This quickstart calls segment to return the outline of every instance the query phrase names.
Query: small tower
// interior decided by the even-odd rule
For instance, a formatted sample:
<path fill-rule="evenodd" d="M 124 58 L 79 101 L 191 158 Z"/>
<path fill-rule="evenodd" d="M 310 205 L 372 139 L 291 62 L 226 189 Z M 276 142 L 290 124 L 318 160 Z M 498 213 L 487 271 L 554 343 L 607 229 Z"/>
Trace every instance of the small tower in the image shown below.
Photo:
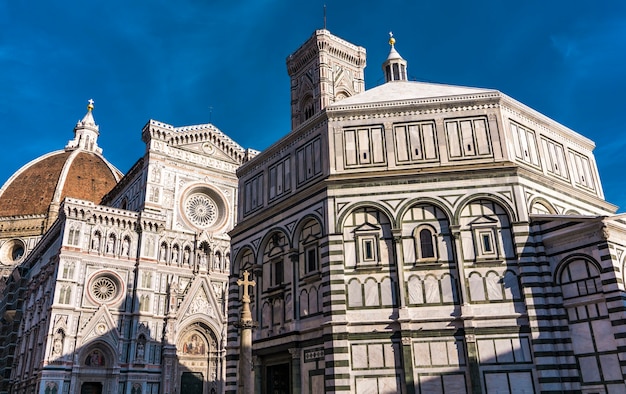
<path fill-rule="evenodd" d="M 388 57 L 383 64 L 383 69 L 385 73 L 385 82 L 400 81 L 407 81 L 407 63 L 395 49 L 395 39 L 392 32 L 390 32 L 389 43 L 391 47 Z"/>
<path fill-rule="evenodd" d="M 333 35 L 326 29 L 316 31 L 300 48 L 287 58 L 287 66 L 291 84 L 292 129 L 296 128 L 307 120 L 320 112 L 329 105 L 346 97 L 365 91 L 364 78 L 364 69 L 366 65 L 366 52 L 364 48 L 352 44 L 340 38 Z"/>
<path fill-rule="evenodd" d="M 77 122 L 74 131 L 75 136 L 74 139 L 69 141 L 65 148 L 67 150 L 81 149 L 92 152 L 98 153 L 102 153 L 102 148 L 99 148 L 97 144 L 97 139 L 99 135 L 99 127 L 95 122 L 92 112 L 94 108 L 94 100 L 88 100 L 87 112 L 83 119 Z"/>

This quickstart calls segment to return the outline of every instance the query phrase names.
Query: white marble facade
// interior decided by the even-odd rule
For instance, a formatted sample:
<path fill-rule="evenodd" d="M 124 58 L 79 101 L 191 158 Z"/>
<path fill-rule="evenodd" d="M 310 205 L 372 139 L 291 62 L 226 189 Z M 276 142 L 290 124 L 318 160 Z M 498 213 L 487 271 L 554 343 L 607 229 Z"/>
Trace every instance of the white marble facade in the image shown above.
<path fill-rule="evenodd" d="M 240 295 L 234 283 L 244 269 L 254 273 L 253 318 L 259 323 L 253 334 L 255 392 L 446 393 L 624 392 L 624 255 L 626 223 L 604 199 L 593 153 L 593 142 L 498 91 L 406 81 L 405 63 L 393 46 L 384 68 L 397 77 L 375 88 L 334 96 L 324 83 L 293 94 L 302 74 L 320 82 L 330 69 L 346 75 L 362 75 L 365 51 L 324 31 L 318 31 L 287 60 L 292 81 L 292 104 L 327 94 L 331 96 L 303 120 L 300 107 L 292 105 L 293 132 L 238 169 L 240 194 L 237 226 L 232 232 L 233 273 L 229 298 L 230 308 L 238 308 Z M 234 325 L 239 316 L 231 312 L 228 331 L 227 392 L 236 393 L 238 331 Z"/>
<path fill-rule="evenodd" d="M 236 168 L 251 155 L 211 124 L 178 128 L 151 120 L 141 132 L 148 151 L 104 198 L 101 205 L 86 201 L 68 198 L 62 203 L 58 220 L 25 260 L 26 284 L 19 293 L 23 300 L 23 313 L 17 337 L 17 348 L 9 382 L 12 393 L 169 393 L 219 393 L 223 391 L 225 375 L 226 298 L 230 265 L 230 240 L 227 232 L 234 226 L 237 191 Z"/>

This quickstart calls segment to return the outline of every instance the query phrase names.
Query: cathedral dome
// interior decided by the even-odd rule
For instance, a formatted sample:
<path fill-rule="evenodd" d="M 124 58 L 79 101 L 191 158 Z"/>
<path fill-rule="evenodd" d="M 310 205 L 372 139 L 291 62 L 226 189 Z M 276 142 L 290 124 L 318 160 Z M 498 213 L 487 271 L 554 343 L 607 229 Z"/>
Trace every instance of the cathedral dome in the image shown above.
<path fill-rule="evenodd" d="M 115 186 L 121 174 L 98 153 L 80 150 L 59 151 L 48 154 L 34 160 L 23 167 L 8 180 L 1 190 L 0 199 L 0 217 L 6 217 L 36 215 L 46 215 L 51 204 L 59 204 L 66 197 L 71 197 L 99 203 L 102 197 Z"/>
<path fill-rule="evenodd" d="M 0 189 L 0 219 L 12 218 L 11 225 L 0 226 L 0 232 L 11 227 L 15 230 L 16 221 L 30 217 L 44 218 L 40 231 L 45 231 L 57 217 L 59 205 L 66 196 L 99 203 L 102 197 L 116 185 L 122 174 L 102 156 L 102 150 L 97 144 L 99 129 L 92 116 L 93 102 L 90 101 L 87 114 L 74 128 L 75 138 L 69 141 L 65 149 L 46 154 L 30 162 L 17 171 Z M 26 227 L 18 226 L 24 229 L 29 226 L 32 231 L 32 224 Z"/>

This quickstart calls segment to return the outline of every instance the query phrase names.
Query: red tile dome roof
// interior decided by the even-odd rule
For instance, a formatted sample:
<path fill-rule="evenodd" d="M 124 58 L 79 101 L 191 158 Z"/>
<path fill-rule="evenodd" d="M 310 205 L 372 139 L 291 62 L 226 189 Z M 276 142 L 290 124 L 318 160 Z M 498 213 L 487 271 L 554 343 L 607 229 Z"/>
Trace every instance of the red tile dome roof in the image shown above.
<path fill-rule="evenodd" d="M 51 203 L 59 204 L 66 197 L 71 197 L 99 203 L 103 196 L 113 188 L 121 177 L 121 173 L 105 160 L 100 154 L 79 149 L 68 151 L 59 151 L 48 154 L 32 161 L 20 169 L 8 180 L 0 191 L 0 217 L 6 217 L 47 214 Z"/>

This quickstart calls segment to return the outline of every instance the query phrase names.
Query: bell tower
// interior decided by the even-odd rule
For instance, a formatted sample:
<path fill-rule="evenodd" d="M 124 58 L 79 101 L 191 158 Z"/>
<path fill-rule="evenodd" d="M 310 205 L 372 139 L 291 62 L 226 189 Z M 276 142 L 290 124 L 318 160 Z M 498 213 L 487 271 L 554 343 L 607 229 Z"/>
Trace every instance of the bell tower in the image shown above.
<path fill-rule="evenodd" d="M 297 50 L 287 58 L 287 67 L 291 82 L 291 125 L 293 130 L 306 121 L 321 112 L 326 106 L 342 99 L 364 91 L 364 69 L 366 65 L 366 52 L 364 48 L 350 43 L 332 34 L 326 29 L 315 30 L 313 35 Z"/>

